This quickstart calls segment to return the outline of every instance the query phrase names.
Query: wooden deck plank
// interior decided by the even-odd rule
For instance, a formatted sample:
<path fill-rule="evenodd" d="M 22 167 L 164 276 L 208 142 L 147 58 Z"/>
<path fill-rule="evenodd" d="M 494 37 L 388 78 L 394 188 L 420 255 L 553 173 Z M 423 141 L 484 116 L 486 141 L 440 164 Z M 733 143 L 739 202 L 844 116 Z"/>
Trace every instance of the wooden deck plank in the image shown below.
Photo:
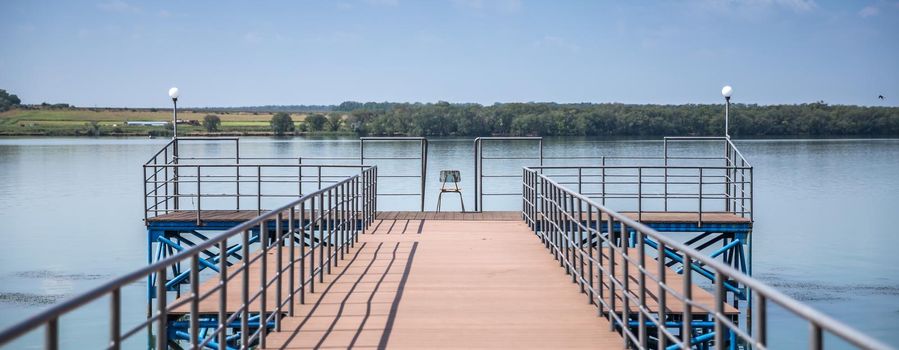
<path fill-rule="evenodd" d="M 297 309 L 297 317 L 285 317 L 281 332 L 273 332 L 266 338 L 268 349 L 295 349 L 335 347 L 410 348 L 479 348 L 489 347 L 574 348 L 621 347 L 620 335 L 609 331 L 606 319 L 596 317 L 592 308 L 552 262 L 552 258 L 522 222 L 492 221 L 425 220 L 422 235 L 365 234 L 361 237 L 359 246 L 349 255 L 352 262 L 335 271 L 327 283 L 319 286 L 319 293 Z"/>

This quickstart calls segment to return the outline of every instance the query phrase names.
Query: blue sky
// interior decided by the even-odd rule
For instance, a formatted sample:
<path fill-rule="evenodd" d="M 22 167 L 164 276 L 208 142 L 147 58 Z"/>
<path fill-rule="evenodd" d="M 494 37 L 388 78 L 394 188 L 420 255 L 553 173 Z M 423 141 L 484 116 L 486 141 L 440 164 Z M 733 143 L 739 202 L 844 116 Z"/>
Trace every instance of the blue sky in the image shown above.
<path fill-rule="evenodd" d="M 0 87 L 18 94 L 26 103 L 61 102 L 82 106 L 168 106 L 167 88 L 179 86 L 184 106 L 232 106 L 278 104 L 331 104 L 347 100 L 370 101 L 472 102 L 483 103 L 527 101 L 653 103 L 663 104 L 718 103 L 721 85 L 733 84 L 737 102 L 769 104 L 823 101 L 836 104 L 899 105 L 899 0 L 692 0 L 674 1 L 380 0 L 304 1 L 140 1 L 118 0 L 66 1 L 4 0 L 0 3 Z"/>

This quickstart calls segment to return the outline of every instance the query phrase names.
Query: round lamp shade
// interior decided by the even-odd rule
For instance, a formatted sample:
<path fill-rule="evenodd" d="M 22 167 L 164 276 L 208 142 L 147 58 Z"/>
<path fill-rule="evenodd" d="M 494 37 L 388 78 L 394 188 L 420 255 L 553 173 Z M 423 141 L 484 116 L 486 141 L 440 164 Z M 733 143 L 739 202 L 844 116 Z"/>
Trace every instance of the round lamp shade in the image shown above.
<path fill-rule="evenodd" d="M 177 99 L 179 97 L 180 93 L 179 89 L 176 87 L 171 87 L 168 92 L 169 96 L 173 99 Z"/>
<path fill-rule="evenodd" d="M 722 88 L 721 93 L 725 98 L 729 98 L 732 96 L 733 90 L 731 86 L 727 85 Z"/>

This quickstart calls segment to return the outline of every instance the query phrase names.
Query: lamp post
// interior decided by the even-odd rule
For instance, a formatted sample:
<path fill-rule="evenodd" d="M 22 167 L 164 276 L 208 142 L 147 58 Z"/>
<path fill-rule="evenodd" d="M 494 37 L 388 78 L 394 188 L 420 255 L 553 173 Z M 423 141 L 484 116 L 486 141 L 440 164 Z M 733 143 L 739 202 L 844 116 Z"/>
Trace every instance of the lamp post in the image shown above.
<path fill-rule="evenodd" d="M 178 87 L 173 87 L 169 89 L 168 93 L 171 98 L 173 102 L 173 139 L 177 139 L 177 100 L 180 94 Z"/>
<path fill-rule="evenodd" d="M 732 95 L 733 91 L 733 87 L 727 85 L 722 88 L 721 93 L 724 97 L 726 101 L 725 110 L 725 136 L 728 140 L 730 138 L 729 133 L 729 123 L 728 119 L 730 99 Z"/>

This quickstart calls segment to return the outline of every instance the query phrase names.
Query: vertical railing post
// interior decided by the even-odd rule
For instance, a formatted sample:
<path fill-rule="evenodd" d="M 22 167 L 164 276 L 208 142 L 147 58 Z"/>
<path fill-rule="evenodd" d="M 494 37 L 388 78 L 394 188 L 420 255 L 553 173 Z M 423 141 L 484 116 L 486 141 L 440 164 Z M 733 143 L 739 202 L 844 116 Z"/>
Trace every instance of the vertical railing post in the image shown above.
<path fill-rule="evenodd" d="M 228 242 L 226 237 L 219 244 L 220 257 L 219 262 L 219 289 L 218 322 L 218 327 L 219 331 L 218 335 L 219 349 L 224 350 L 226 349 L 228 335 L 227 334 L 227 329 L 228 329 L 226 321 L 228 316 L 227 311 L 227 291 L 228 273 L 227 269 L 228 265 L 227 258 Z"/>
<path fill-rule="evenodd" d="M 683 257 L 684 270 L 683 275 L 683 297 L 684 311 L 682 328 L 682 338 L 681 340 L 683 344 L 682 349 L 689 349 L 693 346 L 691 345 L 692 335 L 692 301 L 692 258 L 685 252 L 683 252 Z"/>
<path fill-rule="evenodd" d="M 303 174 L 302 157 L 298 157 L 298 197 L 302 197 L 303 193 Z"/>
<path fill-rule="evenodd" d="M 158 196 L 157 197 L 158 190 L 155 189 L 159 187 L 155 179 L 152 181 L 154 190 L 148 193 L 148 186 L 147 167 L 145 166 L 142 168 L 143 172 L 143 181 L 144 203 L 144 221 L 146 222 L 148 218 L 149 212 L 149 208 L 148 201 L 151 200 L 150 194 L 152 194 L 152 200 L 154 203 L 158 203 Z M 158 216 L 158 204 L 153 205 L 154 211 L 154 216 Z M 154 166 L 154 178 L 156 170 Z M 155 157 L 154 160 L 155 163 Z"/>
<path fill-rule="evenodd" d="M 668 211 L 668 169 L 668 140 L 666 137 L 663 142 L 663 152 L 664 178 L 663 183 L 664 181 L 664 211 Z"/>
<path fill-rule="evenodd" d="M 666 275 L 667 271 L 666 260 L 666 247 L 664 242 L 659 239 L 657 248 L 658 260 L 657 262 L 658 284 L 657 298 L 658 302 L 658 325 L 657 329 L 658 349 L 661 350 L 666 349 L 667 338 L 665 334 L 665 323 L 667 318 L 666 301 Z"/>
<path fill-rule="evenodd" d="M 113 350 L 117 350 L 121 348 L 121 340 L 120 336 L 121 332 L 121 288 L 115 288 L 112 292 L 110 300 L 110 345 L 109 349 Z"/>
<path fill-rule="evenodd" d="M 539 165 L 542 167 L 544 164 L 544 145 L 542 137 L 538 140 L 539 154 Z"/>
<path fill-rule="evenodd" d="M 249 254 L 250 234 L 250 230 L 244 230 L 242 234 L 241 249 L 242 258 L 241 275 L 241 311 L 240 340 L 241 348 L 247 349 L 249 345 L 249 323 L 248 325 L 249 317 L 249 263 L 250 259 Z"/>
<path fill-rule="evenodd" d="M 325 257 L 324 253 L 325 237 L 325 231 L 327 224 L 325 216 L 325 212 L 327 209 L 324 204 L 324 191 L 319 194 L 319 230 L 318 236 L 319 256 L 319 263 L 318 270 L 319 282 L 322 283 L 324 282 L 324 265 Z"/>
<path fill-rule="evenodd" d="M 756 296 L 756 313 L 754 321 L 754 331 L 753 335 L 755 346 L 762 348 L 767 348 L 767 298 L 763 295 L 761 293 L 755 292 Z"/>
<path fill-rule="evenodd" d="M 179 201 L 180 203 L 179 178 L 179 170 L 178 166 L 179 162 L 178 140 L 174 139 L 172 142 L 173 146 L 172 158 L 173 170 L 173 174 L 172 178 L 173 182 L 173 195 L 174 199 L 173 204 L 175 210 L 177 211 L 180 207 Z"/>
<path fill-rule="evenodd" d="M 275 305 L 274 310 L 275 331 L 280 333 L 281 329 L 282 299 L 282 288 L 283 284 L 281 279 L 283 268 L 283 225 L 282 227 L 283 216 L 280 211 L 276 216 L 275 230 L 276 244 L 275 258 L 276 262 L 275 281 Z"/>
<path fill-rule="evenodd" d="M 609 245 L 609 259 L 608 257 L 609 267 L 607 275 L 609 280 L 609 294 L 610 304 L 608 312 L 608 318 L 610 326 L 610 331 L 615 331 L 615 324 L 613 315 L 616 313 L 616 306 L 615 263 L 615 255 L 616 236 L 614 232 L 614 224 L 613 217 L 607 213 L 608 236 L 610 240 Z"/>
<path fill-rule="evenodd" d="M 421 140 L 421 204 L 420 211 L 424 211 L 425 207 L 426 187 L 427 170 L 428 154 L 428 143 L 427 139 L 423 138 Z"/>
<path fill-rule="evenodd" d="M 194 349 L 198 348 L 199 340 L 199 260 L 200 258 L 198 254 L 191 255 L 190 268 L 190 301 L 189 340 L 190 348 Z"/>
<path fill-rule="evenodd" d="M 257 166 L 257 201 L 257 216 L 261 215 L 262 209 L 262 184 L 261 177 L 262 179 L 261 170 L 261 166 Z"/>
<path fill-rule="evenodd" d="M 478 156 L 477 154 L 476 160 L 478 163 L 477 170 L 478 168 L 478 184 L 479 182 L 481 187 L 477 193 L 478 199 L 476 200 L 480 203 L 479 210 L 483 211 L 483 169 L 483 147 L 481 142 L 479 142 L 477 147 L 478 151 Z"/>
<path fill-rule="evenodd" d="M 583 193 L 582 186 L 582 172 L 583 168 L 582 167 L 578 167 L 577 170 L 578 170 L 578 174 L 577 176 L 578 180 L 578 184 L 577 189 L 578 187 L 578 193 Z"/>
<path fill-rule="evenodd" d="M 604 155 L 601 159 L 601 196 L 602 194 L 601 200 L 601 204 L 604 205 L 606 204 L 606 159 Z"/>
<path fill-rule="evenodd" d="M 294 298 L 295 294 L 295 275 L 296 271 L 295 262 L 296 261 L 295 254 L 296 247 L 295 246 L 295 235 L 296 227 L 294 223 L 295 219 L 296 219 L 295 214 L 296 207 L 292 205 L 288 212 L 288 229 L 287 229 L 289 244 L 289 252 L 288 257 L 289 261 L 288 284 L 289 285 L 288 292 L 288 314 L 290 318 L 295 316 Z"/>
<path fill-rule="evenodd" d="M 259 271 L 260 275 L 259 308 L 259 344 L 260 348 L 265 348 L 266 344 L 265 340 L 267 333 L 268 317 L 266 316 L 267 310 L 267 286 L 268 282 L 267 271 L 267 259 L 269 238 L 266 219 L 259 224 L 259 231 L 260 257 L 259 261 L 260 267 Z"/>
<path fill-rule="evenodd" d="M 621 290 L 622 298 L 622 312 L 621 321 L 622 333 L 624 341 L 624 347 L 628 348 L 630 344 L 629 338 L 626 333 L 630 333 L 629 329 L 630 301 L 629 295 L 630 291 L 629 274 L 629 270 L 630 264 L 628 259 L 629 241 L 630 235 L 627 226 L 624 222 L 619 222 L 621 235 L 620 247 L 622 251 L 621 257 L 622 259 L 622 274 L 623 278 Z"/>
<path fill-rule="evenodd" d="M 474 143 L 474 155 L 473 159 L 474 163 L 473 165 L 474 171 L 473 170 L 474 188 L 473 194 L 474 202 L 474 211 L 477 212 L 479 211 L 478 196 L 479 187 L 478 180 L 480 176 L 480 172 L 478 159 L 480 138 L 475 138 Z"/>
<path fill-rule="evenodd" d="M 157 286 L 157 315 L 158 317 L 157 322 L 156 347 L 157 350 L 165 350 L 168 348 L 167 343 L 167 312 L 166 303 L 167 305 L 166 284 L 167 277 L 166 274 L 166 268 L 165 267 L 158 269 L 156 278 Z"/>
<path fill-rule="evenodd" d="M 586 293 L 584 270 L 585 253 L 584 246 L 584 229 L 581 221 L 584 220 L 583 215 L 583 201 L 581 198 L 577 198 L 576 220 L 575 222 L 577 229 L 577 243 L 576 250 L 578 257 L 578 265 L 577 263 L 579 279 L 578 282 L 581 293 Z M 589 293 L 587 293 L 589 304 L 591 302 Z"/>
<path fill-rule="evenodd" d="M 197 183 L 197 196 L 196 219 L 196 223 L 198 227 L 202 224 L 201 217 L 201 201 L 202 197 L 201 192 L 201 166 L 198 165 L 196 168 L 197 176 L 196 185 Z"/>
<path fill-rule="evenodd" d="M 704 176 L 702 167 L 700 167 L 699 170 L 698 206 L 698 225 L 701 226 L 703 221 L 702 219 L 703 215 L 703 188 L 704 182 L 703 178 Z"/>
<path fill-rule="evenodd" d="M 45 350 L 56 350 L 60 347 L 58 346 L 59 340 L 59 327 L 58 323 L 59 321 L 58 317 L 52 319 L 48 321 L 46 326 L 44 344 L 45 342 Z"/>
<path fill-rule="evenodd" d="M 305 268 L 306 244 L 306 232 L 305 219 L 306 215 L 305 206 L 305 201 L 299 203 L 299 216 L 298 225 L 299 241 L 300 245 L 299 250 L 299 266 L 298 270 L 299 282 L 299 296 L 300 304 L 305 304 L 305 287 L 306 283 Z M 314 200 L 313 196 L 310 200 Z M 310 224 L 311 226 L 311 219 Z"/>
<path fill-rule="evenodd" d="M 645 247 L 645 237 L 642 230 L 636 230 L 637 237 L 638 259 L 638 271 L 639 269 L 638 280 L 639 289 L 638 298 L 640 303 L 638 317 L 638 338 L 640 343 L 640 347 L 644 348 L 648 348 L 648 340 L 646 322 L 646 312 L 648 312 L 646 301 L 646 280 Z"/>
<path fill-rule="evenodd" d="M 327 273 L 330 275 L 332 271 L 333 260 L 332 255 L 333 246 L 334 242 L 333 238 L 334 224 L 334 202 L 333 189 L 330 189 L 326 191 L 327 193 L 327 219 L 326 217 L 327 227 Z"/>
<path fill-rule="evenodd" d="M 316 269 L 315 260 L 316 223 L 316 197 L 312 196 L 310 199 L 309 234 L 309 277 L 310 293 L 315 293 L 315 271 Z M 321 244 L 320 239 L 318 244 Z"/>
<path fill-rule="evenodd" d="M 725 179 L 724 183 L 725 189 L 725 212 L 729 212 L 731 207 L 731 202 L 730 181 L 730 169 L 732 165 L 731 159 L 730 144 L 729 140 L 724 140 L 725 148 Z"/>
<path fill-rule="evenodd" d="M 714 290 L 715 296 L 714 327 L 715 333 L 715 347 L 717 348 L 724 349 L 725 339 L 725 326 L 722 319 L 724 316 L 724 306 L 726 302 L 724 283 L 724 274 L 720 271 L 715 271 L 715 286 Z"/>
<path fill-rule="evenodd" d="M 823 347 L 823 342 L 822 331 L 820 327 L 812 321 L 810 324 L 809 335 L 809 349 L 814 350 L 821 350 Z"/>
<path fill-rule="evenodd" d="M 642 200 L 643 202 L 642 193 L 642 185 L 643 187 L 642 174 L 643 168 L 641 167 L 637 168 L 638 172 L 638 176 L 637 174 L 638 180 L 638 221 L 642 221 Z"/>

